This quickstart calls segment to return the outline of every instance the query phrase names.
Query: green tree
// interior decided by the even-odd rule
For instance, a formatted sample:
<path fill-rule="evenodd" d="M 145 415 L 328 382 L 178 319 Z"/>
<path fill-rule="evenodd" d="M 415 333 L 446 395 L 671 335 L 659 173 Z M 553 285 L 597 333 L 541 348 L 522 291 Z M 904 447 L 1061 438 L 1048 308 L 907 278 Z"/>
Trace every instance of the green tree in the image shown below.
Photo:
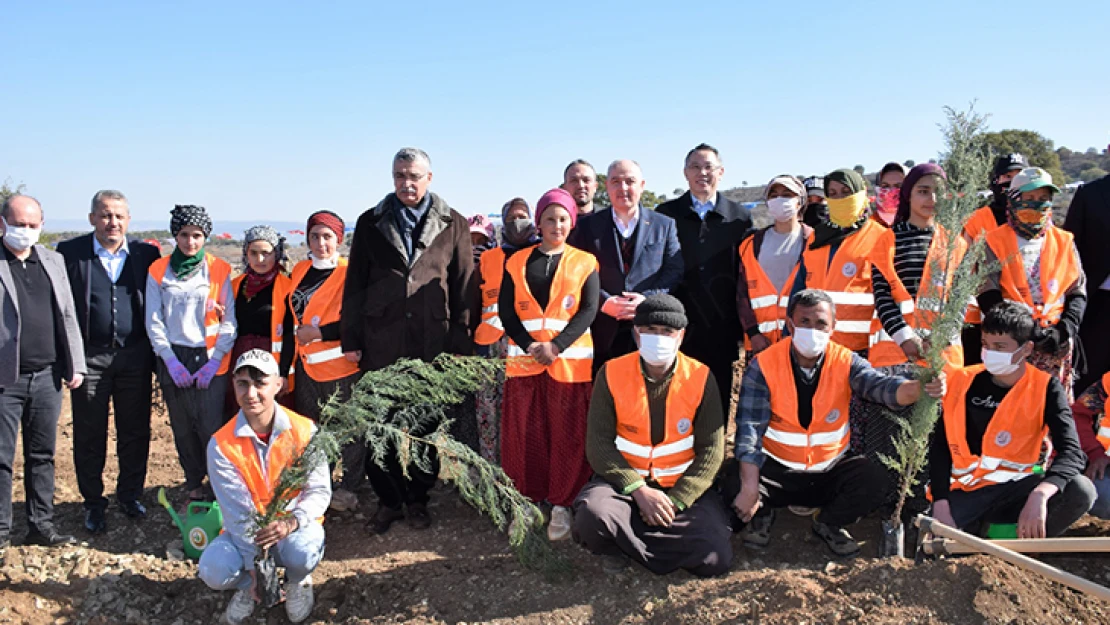
<path fill-rule="evenodd" d="M 598 189 L 594 198 L 595 210 L 611 207 L 611 203 L 607 192 L 606 183 L 607 175 L 598 173 L 597 177 L 598 181 Z M 667 200 L 665 195 L 660 196 L 645 188 L 641 198 L 641 203 L 646 209 L 653 210 L 660 204 Z"/>
<path fill-rule="evenodd" d="M 911 159 L 909 159 L 904 162 L 904 166 L 908 168 L 913 168 L 915 165 L 915 161 Z"/>
<path fill-rule="evenodd" d="M 1097 167 L 1092 167 L 1082 171 L 1079 176 L 1079 180 L 1086 182 L 1094 181 L 1107 175 L 1107 171 Z"/>
<path fill-rule="evenodd" d="M 0 202 L 6 201 L 10 196 L 24 193 L 26 189 L 25 185 L 21 183 L 14 186 L 11 178 L 9 177 L 4 180 L 0 185 Z"/>
<path fill-rule="evenodd" d="M 1025 156 L 1031 166 L 1039 167 L 1048 171 L 1055 182 L 1062 184 L 1069 181 L 1061 166 L 1060 156 L 1055 150 L 1053 141 L 1034 131 L 1026 130 L 1009 129 L 996 132 L 992 132 L 984 134 L 984 140 L 994 154 L 1002 154 L 1019 153 Z"/>

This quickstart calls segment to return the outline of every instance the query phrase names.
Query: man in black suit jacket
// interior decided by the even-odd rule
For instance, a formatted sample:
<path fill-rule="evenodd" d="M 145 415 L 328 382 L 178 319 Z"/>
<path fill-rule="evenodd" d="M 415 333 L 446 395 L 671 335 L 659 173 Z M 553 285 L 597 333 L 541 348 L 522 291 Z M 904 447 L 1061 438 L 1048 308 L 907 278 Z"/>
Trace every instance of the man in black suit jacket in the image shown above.
<path fill-rule="evenodd" d="M 1087 370 L 1077 381 L 1075 389 L 1085 389 L 1099 379 L 1105 372 L 1110 371 L 1110 330 L 1110 255 L 1105 248 L 1110 239 L 1110 176 L 1105 176 L 1095 181 L 1085 184 L 1078 189 L 1070 205 L 1063 228 L 1073 233 L 1083 269 L 1088 281 L 1088 302 L 1079 333 L 1087 361 Z"/>
<path fill-rule="evenodd" d="M 89 220 L 95 231 L 58 244 L 57 251 L 64 257 L 85 350 L 88 372 L 84 385 L 71 392 L 73 415 L 75 469 L 86 512 L 85 529 L 95 534 L 106 530 L 105 512 L 107 505 L 102 477 L 106 456 L 109 401 L 113 404 L 116 428 L 119 471 L 116 494 L 121 509 L 129 518 L 144 518 L 147 512 L 140 500 L 144 486 L 149 451 L 153 354 L 145 328 L 145 285 L 149 266 L 162 255 L 159 248 L 143 242 L 126 240 L 130 216 L 126 197 L 118 191 L 104 190 L 93 197 Z"/>
<path fill-rule="evenodd" d="M 739 244 L 751 227 L 750 213 L 739 204 L 718 193 L 717 188 L 724 171 L 717 149 L 703 142 L 686 155 L 684 171 L 690 190 L 681 196 L 660 206 L 656 211 L 675 220 L 685 264 L 685 277 L 675 293 L 687 310 L 688 324 L 682 350 L 685 354 L 707 365 L 715 377 L 725 411 L 729 409 L 732 385 L 733 364 L 739 354 L 739 342 L 742 337 L 736 302 L 736 291 L 739 272 Z"/>
<path fill-rule="evenodd" d="M 639 204 L 645 184 L 639 164 L 630 160 L 618 160 L 609 165 L 606 187 L 612 207 L 581 218 L 569 238 L 570 245 L 594 254 L 599 262 L 601 309 L 591 327 L 594 350 L 594 373 L 609 359 L 636 351 L 637 347 L 632 334 L 632 320 L 637 306 L 648 295 L 671 292 L 682 281 L 683 263 L 674 221 L 670 218 L 645 209 Z"/>

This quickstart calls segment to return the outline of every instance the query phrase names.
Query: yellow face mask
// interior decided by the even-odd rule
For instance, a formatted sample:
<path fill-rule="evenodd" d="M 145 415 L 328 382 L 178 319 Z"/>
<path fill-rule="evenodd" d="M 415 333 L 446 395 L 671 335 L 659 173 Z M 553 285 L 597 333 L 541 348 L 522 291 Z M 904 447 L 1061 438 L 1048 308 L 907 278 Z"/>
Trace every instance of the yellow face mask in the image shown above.
<path fill-rule="evenodd" d="M 855 224 L 868 206 L 866 190 L 862 190 L 850 196 L 845 198 L 827 200 L 829 221 L 838 227 L 846 228 Z"/>

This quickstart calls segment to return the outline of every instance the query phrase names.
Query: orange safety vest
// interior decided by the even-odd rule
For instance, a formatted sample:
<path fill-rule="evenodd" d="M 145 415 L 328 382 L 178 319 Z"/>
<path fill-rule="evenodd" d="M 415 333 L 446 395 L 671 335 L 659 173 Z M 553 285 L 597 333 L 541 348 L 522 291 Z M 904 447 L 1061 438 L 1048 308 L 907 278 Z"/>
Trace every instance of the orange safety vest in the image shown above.
<path fill-rule="evenodd" d="M 945 261 L 944 257 L 948 252 L 948 238 L 944 230 L 938 225 L 931 240 L 916 299 L 911 297 L 894 266 L 895 244 L 896 238 L 893 230 L 885 231 L 875 246 L 871 261 L 874 268 L 879 270 L 890 285 L 892 296 L 908 326 L 914 329 L 930 329 L 944 304 L 944 298 L 951 286 L 954 272 L 966 253 L 967 243 L 961 238 L 957 238 L 955 256 Z M 901 348 L 885 330 L 877 315 L 873 318 L 868 359 L 875 368 L 907 363 L 907 359 Z M 963 365 L 963 348 L 958 334 L 944 353 L 946 360 L 953 366 L 959 367 Z M 943 280 L 932 276 L 933 266 L 936 261 L 947 264 L 943 268 L 946 274 Z"/>
<path fill-rule="evenodd" d="M 318 382 L 334 381 L 359 372 L 358 364 L 346 360 L 340 341 L 324 341 L 320 340 L 306 345 L 296 344 L 297 354 L 306 374 L 312 379 Z M 336 268 L 332 272 L 312 295 L 306 305 L 301 319 L 295 319 L 295 323 L 302 325 L 306 323 L 319 327 L 338 322 L 341 316 L 342 299 L 347 269 L 347 259 L 341 257 Z M 292 271 L 289 294 L 284 305 L 292 307 L 291 296 L 312 266 L 311 260 L 305 260 L 298 263 Z"/>
<path fill-rule="evenodd" d="M 792 339 L 787 337 L 759 354 L 757 358 L 770 392 L 772 416 L 762 442 L 763 454 L 790 469 L 807 472 L 825 472 L 848 452 L 850 440 L 849 413 L 851 390 L 849 382 L 853 352 L 845 347 L 831 341 L 826 350 L 819 383 L 813 398 L 812 419 L 808 428 L 803 428 L 799 422 L 796 386 L 791 359 Z"/>
<path fill-rule="evenodd" d="M 270 328 L 271 334 L 271 353 L 276 362 L 281 362 L 281 355 L 283 343 L 283 322 L 285 309 L 284 305 L 290 291 L 291 279 L 280 270 L 273 281 L 272 296 L 272 307 Z M 236 298 L 239 294 L 241 286 L 246 277 L 245 273 L 236 277 L 232 282 L 232 293 Z M 291 390 L 294 376 L 290 374 L 287 381 Z"/>
<path fill-rule="evenodd" d="M 479 264 L 481 304 L 481 321 L 474 335 L 474 342 L 479 345 L 490 345 L 500 340 L 505 333 L 499 316 L 498 303 L 501 283 L 504 273 L 506 258 L 505 252 L 500 246 L 481 253 Z"/>
<path fill-rule="evenodd" d="M 309 419 L 285 408 L 280 408 L 288 416 L 291 426 L 289 430 L 271 438 L 267 456 L 267 466 L 265 472 L 250 437 L 238 437 L 235 433 L 238 418 L 234 418 L 222 426 L 213 436 L 219 449 L 239 472 L 250 494 L 257 511 L 262 514 L 270 502 L 282 471 L 293 463 L 304 451 L 311 439 L 313 422 Z M 295 500 L 300 493 L 299 489 L 292 494 L 291 499 Z"/>
<path fill-rule="evenodd" d="M 1057 323 L 1062 316 L 1067 290 L 1079 279 L 1080 271 L 1073 252 L 1073 234 L 1053 226 L 1048 226 L 1044 231 L 1045 238 L 1039 260 L 1042 304 L 1036 304 L 1033 300 L 1018 245 L 1016 232 L 1008 224 L 991 231 L 987 236 L 987 244 L 1002 264 L 999 280 L 1003 298 L 1027 307 L 1042 327 L 1048 327 Z"/>
<path fill-rule="evenodd" d="M 1105 406 L 1104 405 L 1103 415 L 1099 424 L 1099 428 L 1097 432 L 1097 437 L 1099 441 L 1108 452 L 1110 452 L 1110 423 L 1107 418 Z M 1102 376 L 1101 382 L 1104 393 L 1110 395 L 1110 371 Z"/>
<path fill-rule="evenodd" d="M 967 491 L 1021 479 L 1032 474 L 1041 452 L 1042 442 L 1048 430 L 1043 418 L 1047 389 L 1051 376 L 1031 366 L 1025 366 L 1025 373 L 999 404 L 984 433 L 980 456 L 970 453 L 966 433 L 966 395 L 975 377 L 986 369 L 982 364 L 953 370 L 948 377 L 948 390 L 943 403 L 943 421 L 952 459 L 950 489 Z"/>
<path fill-rule="evenodd" d="M 534 341 L 549 342 L 563 330 L 579 308 L 582 290 L 588 277 L 599 269 L 597 261 L 592 254 L 567 245 L 552 281 L 549 301 L 546 310 L 541 310 L 537 301 L 530 291 L 525 276 L 525 263 L 535 246 L 514 252 L 506 265 L 506 271 L 513 280 L 515 297 L 514 311 Z M 553 379 L 564 383 L 589 382 L 592 378 L 593 343 L 591 333 L 589 329 L 557 357 L 554 363 L 546 367 L 542 365 L 510 339 L 507 352 L 506 377 L 523 377 L 537 375 L 546 370 Z"/>
<path fill-rule="evenodd" d="M 209 283 L 209 290 L 206 302 L 205 322 L 205 341 L 208 357 L 212 356 L 220 334 L 219 330 L 222 319 L 222 314 L 221 310 L 226 309 L 228 302 L 221 299 L 223 295 L 223 285 L 229 279 L 231 272 L 230 264 L 206 252 L 205 261 L 207 267 Z M 170 262 L 170 256 L 165 256 L 155 261 L 150 265 L 149 275 L 154 278 L 157 284 L 161 285 Z M 230 349 L 222 358 L 220 367 L 216 375 L 224 375 L 229 371 L 231 354 Z M 234 293 L 230 296 L 234 299 Z"/>
<path fill-rule="evenodd" d="M 631 468 L 644 478 L 653 480 L 664 488 L 671 488 L 690 466 L 695 458 L 693 422 L 703 397 L 709 369 L 698 361 L 679 353 L 667 393 L 665 431 L 663 440 L 657 445 L 652 445 L 651 422 L 647 392 L 638 352 L 611 359 L 606 365 L 606 380 L 616 408 L 616 446 Z"/>
<path fill-rule="evenodd" d="M 980 236 L 984 236 L 991 231 L 999 227 L 998 223 L 990 206 L 991 205 L 985 205 L 972 213 L 963 227 L 963 232 L 972 242 Z"/>
<path fill-rule="evenodd" d="M 781 338 L 786 318 L 786 313 L 790 295 L 800 263 L 801 257 L 780 291 L 776 291 L 773 284 L 764 271 L 755 254 L 754 235 L 745 239 L 738 248 L 746 279 L 750 304 L 757 320 L 759 332 L 773 344 Z M 744 340 L 745 348 L 751 350 L 750 338 L 745 333 Z"/>
<path fill-rule="evenodd" d="M 816 235 L 809 235 L 803 255 L 806 271 L 806 288 L 825 290 L 832 299 L 836 307 L 836 320 L 832 340 L 854 351 L 862 351 L 868 348 L 871 331 L 871 321 L 874 314 L 874 300 L 871 281 L 871 264 L 869 260 L 873 249 L 884 232 L 889 230 L 873 220 L 867 220 L 861 228 L 842 241 L 835 255 L 830 259 L 830 246 L 825 246 L 817 250 L 810 250 Z"/>

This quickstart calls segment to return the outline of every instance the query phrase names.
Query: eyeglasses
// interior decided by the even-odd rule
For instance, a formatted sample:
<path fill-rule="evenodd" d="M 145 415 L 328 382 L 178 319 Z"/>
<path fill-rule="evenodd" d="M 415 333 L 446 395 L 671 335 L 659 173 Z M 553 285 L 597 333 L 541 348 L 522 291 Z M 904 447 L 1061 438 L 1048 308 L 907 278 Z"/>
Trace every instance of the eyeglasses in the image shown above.
<path fill-rule="evenodd" d="M 686 169 L 689 171 L 699 173 L 712 173 L 718 170 L 721 167 L 718 165 L 701 165 L 691 164 L 686 166 Z"/>

